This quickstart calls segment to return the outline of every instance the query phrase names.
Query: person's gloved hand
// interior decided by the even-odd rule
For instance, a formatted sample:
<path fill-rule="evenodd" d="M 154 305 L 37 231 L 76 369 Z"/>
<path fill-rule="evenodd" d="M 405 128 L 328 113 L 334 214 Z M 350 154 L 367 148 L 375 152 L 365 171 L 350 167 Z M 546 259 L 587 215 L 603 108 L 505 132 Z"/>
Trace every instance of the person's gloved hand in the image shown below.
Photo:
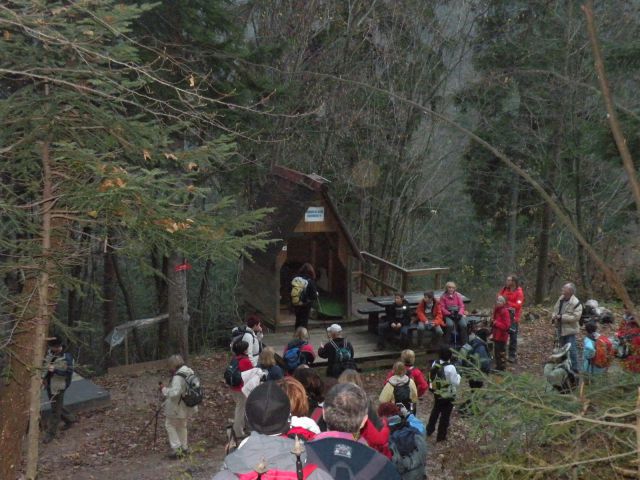
<path fill-rule="evenodd" d="M 409 413 L 406 407 L 402 404 L 399 406 L 400 414 L 403 417 L 407 417 Z"/>

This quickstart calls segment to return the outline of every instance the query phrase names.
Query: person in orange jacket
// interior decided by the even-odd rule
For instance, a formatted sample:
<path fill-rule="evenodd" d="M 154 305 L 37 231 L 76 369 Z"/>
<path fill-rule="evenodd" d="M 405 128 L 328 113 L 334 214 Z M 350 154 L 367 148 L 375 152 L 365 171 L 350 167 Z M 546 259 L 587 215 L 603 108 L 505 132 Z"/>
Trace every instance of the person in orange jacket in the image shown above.
<path fill-rule="evenodd" d="M 494 349 L 496 361 L 496 369 L 502 371 L 506 370 L 506 345 L 509 338 L 509 330 L 511 322 L 505 298 L 502 296 L 498 296 L 495 304 L 493 315 L 493 320 L 492 335 L 494 343 Z"/>
<path fill-rule="evenodd" d="M 513 317 L 509 331 L 509 354 L 508 361 L 512 363 L 517 363 L 517 346 L 518 328 L 521 314 L 525 299 L 523 291 L 519 284 L 518 278 L 515 275 L 511 274 L 506 279 L 505 285 L 498 294 L 499 295 L 505 298 L 507 308 L 512 309 Z"/>
<path fill-rule="evenodd" d="M 419 303 L 416 311 L 417 317 L 418 347 L 422 346 L 424 334 L 425 330 L 436 336 L 436 340 L 439 344 L 444 334 L 443 328 L 447 326 L 444 321 L 441 307 L 438 300 L 436 299 L 433 291 L 426 291 L 423 298 Z"/>

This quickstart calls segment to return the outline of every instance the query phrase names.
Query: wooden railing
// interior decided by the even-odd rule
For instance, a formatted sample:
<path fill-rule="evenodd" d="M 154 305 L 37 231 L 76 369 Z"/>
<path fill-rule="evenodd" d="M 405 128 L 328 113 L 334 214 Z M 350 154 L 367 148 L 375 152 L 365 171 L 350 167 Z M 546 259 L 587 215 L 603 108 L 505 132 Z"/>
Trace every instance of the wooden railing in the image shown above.
<path fill-rule="evenodd" d="M 370 253 L 366 252 L 360 252 L 364 261 L 360 263 L 359 269 L 353 272 L 354 278 L 359 279 L 359 287 L 360 293 L 366 293 L 367 288 L 372 295 L 387 295 L 399 291 L 407 291 L 410 285 L 409 281 L 413 278 L 433 275 L 434 279 L 433 285 L 433 289 L 437 290 L 441 288 L 442 280 L 442 276 L 451 270 L 447 267 L 433 267 L 427 268 L 407 269 Z M 372 273 L 377 269 L 377 274 Z"/>

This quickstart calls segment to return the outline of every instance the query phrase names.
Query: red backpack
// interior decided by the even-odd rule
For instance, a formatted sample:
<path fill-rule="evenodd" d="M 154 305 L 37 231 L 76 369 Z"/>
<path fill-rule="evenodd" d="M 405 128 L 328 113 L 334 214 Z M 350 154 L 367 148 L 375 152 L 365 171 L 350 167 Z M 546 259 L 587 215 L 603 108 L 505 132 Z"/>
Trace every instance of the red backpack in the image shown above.
<path fill-rule="evenodd" d="M 595 354 L 591 361 L 592 365 L 598 368 L 606 368 L 610 367 L 615 356 L 615 351 L 612 343 L 609 338 L 603 335 L 600 335 L 595 342 Z"/>
<path fill-rule="evenodd" d="M 257 479 L 268 480 L 297 480 L 300 478 L 295 471 L 269 470 L 261 475 L 260 475 L 255 471 L 240 474 L 236 474 L 239 480 L 253 480 Z M 317 465 L 313 464 L 307 464 L 302 471 L 302 478 L 306 479 L 317 469 Z"/>

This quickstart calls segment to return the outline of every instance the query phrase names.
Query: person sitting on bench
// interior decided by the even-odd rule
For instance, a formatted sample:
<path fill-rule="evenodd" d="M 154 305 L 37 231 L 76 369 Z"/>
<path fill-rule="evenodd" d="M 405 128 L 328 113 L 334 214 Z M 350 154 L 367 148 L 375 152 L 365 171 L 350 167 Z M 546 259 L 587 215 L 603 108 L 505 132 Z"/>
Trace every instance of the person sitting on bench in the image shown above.
<path fill-rule="evenodd" d="M 394 296 L 394 303 L 385 307 L 385 317 L 378 327 L 378 349 L 383 350 L 385 347 L 385 337 L 390 333 L 400 333 L 401 339 L 401 343 L 403 347 L 407 346 L 408 334 L 411 318 L 411 309 L 402 292 L 397 292 Z"/>

